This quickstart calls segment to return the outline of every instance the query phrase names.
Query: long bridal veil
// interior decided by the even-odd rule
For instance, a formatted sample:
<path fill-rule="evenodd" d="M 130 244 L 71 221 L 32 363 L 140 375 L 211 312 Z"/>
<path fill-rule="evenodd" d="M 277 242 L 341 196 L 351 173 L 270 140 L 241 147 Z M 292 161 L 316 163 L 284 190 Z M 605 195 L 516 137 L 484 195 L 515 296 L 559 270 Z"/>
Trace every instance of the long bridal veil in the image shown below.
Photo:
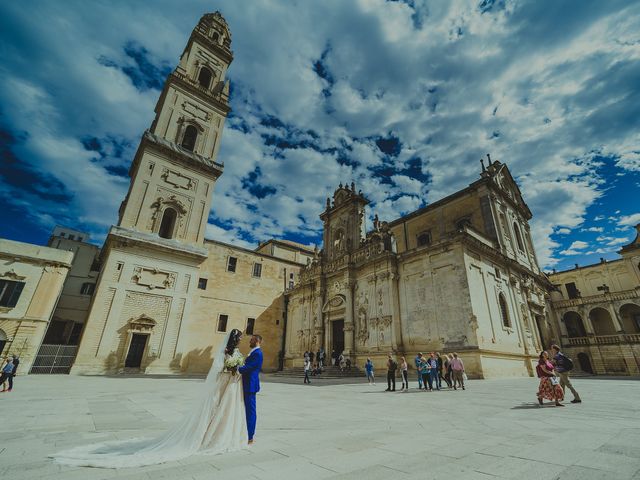
<path fill-rule="evenodd" d="M 52 455 L 56 462 L 66 465 L 111 468 L 123 468 L 157 464 L 187 457 L 194 454 L 200 450 L 208 428 L 214 417 L 220 402 L 222 373 L 224 369 L 225 350 L 229 337 L 228 333 L 216 354 L 200 395 L 195 404 L 175 426 L 155 438 L 137 439 L 122 441 L 112 441 L 78 447 Z"/>

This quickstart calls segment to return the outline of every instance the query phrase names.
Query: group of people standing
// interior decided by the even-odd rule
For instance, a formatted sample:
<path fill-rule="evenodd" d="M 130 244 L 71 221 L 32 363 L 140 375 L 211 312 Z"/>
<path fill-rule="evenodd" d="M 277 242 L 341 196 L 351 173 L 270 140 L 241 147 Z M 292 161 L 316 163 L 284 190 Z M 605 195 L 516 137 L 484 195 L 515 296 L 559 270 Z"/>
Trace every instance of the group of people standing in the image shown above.
<path fill-rule="evenodd" d="M 16 376 L 16 372 L 19 364 L 19 358 L 17 355 L 13 355 L 10 357 L 6 357 L 0 373 L 0 384 L 2 388 L 0 391 L 0 393 L 5 392 L 11 392 L 13 388 L 14 377 Z M 8 388 L 6 387 L 8 382 Z"/>
<path fill-rule="evenodd" d="M 458 386 L 465 390 L 464 380 L 466 376 L 462 359 L 455 353 L 441 356 L 437 351 L 424 355 L 420 351 L 414 359 L 414 363 L 418 378 L 418 388 L 426 391 L 441 390 L 443 380 L 448 387 L 457 390 Z M 402 385 L 400 391 L 408 391 L 409 387 L 408 364 L 406 359 L 403 355 L 398 363 L 390 353 L 387 360 L 387 391 L 396 391 L 396 377 L 399 369 L 401 375 Z M 365 370 L 369 384 L 375 385 L 374 365 L 369 357 L 365 364 Z"/>

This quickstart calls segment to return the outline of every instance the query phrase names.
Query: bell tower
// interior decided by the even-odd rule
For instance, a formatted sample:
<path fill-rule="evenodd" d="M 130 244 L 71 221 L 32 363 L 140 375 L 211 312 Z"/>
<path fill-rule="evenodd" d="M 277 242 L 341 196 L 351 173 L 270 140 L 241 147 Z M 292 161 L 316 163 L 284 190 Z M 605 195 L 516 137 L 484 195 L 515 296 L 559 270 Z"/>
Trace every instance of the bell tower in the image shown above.
<path fill-rule="evenodd" d="M 360 192 L 356 192 L 355 184 L 351 182 L 350 186 L 340 184 L 333 194 L 333 201 L 327 197 L 326 209 L 320 216 L 324 224 L 323 244 L 325 257 L 329 260 L 336 259 L 359 248 L 361 242 L 365 237 L 365 206 L 370 202 Z"/>
<path fill-rule="evenodd" d="M 177 67 L 168 77 L 155 109 L 156 116 L 149 130 L 145 132 L 130 169 L 131 182 L 129 191 L 120 209 L 118 226 L 190 244 L 202 244 L 210 207 L 213 186 L 223 170 L 222 164 L 216 161 L 224 122 L 230 110 L 228 103 L 229 84 L 225 79 L 227 69 L 233 58 L 230 48 L 231 36 L 226 22 L 218 12 L 203 16 L 191 34 Z"/>
<path fill-rule="evenodd" d="M 149 130 L 144 133 L 130 168 L 130 188 L 120 208 L 118 224 L 111 227 L 101 254 L 101 271 L 72 373 L 112 373 L 123 371 L 154 373 L 176 373 L 182 371 L 189 329 L 187 325 L 199 276 L 199 269 L 208 256 L 204 238 L 215 182 L 223 172 L 223 165 L 217 159 L 223 125 L 230 108 L 228 103 L 229 83 L 225 80 L 227 69 L 232 61 L 231 36 L 227 23 L 218 11 L 202 17 L 190 35 L 177 67 L 168 77 L 155 108 L 155 117 Z"/>

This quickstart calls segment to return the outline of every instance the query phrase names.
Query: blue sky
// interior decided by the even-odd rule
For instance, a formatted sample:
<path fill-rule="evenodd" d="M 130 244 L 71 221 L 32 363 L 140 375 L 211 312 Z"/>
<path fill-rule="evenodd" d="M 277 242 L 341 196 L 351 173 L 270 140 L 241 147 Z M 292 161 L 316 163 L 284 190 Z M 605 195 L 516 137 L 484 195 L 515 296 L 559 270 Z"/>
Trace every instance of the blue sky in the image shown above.
<path fill-rule="evenodd" d="M 68 0 L 0 3 L 0 155 L 1 237 L 44 244 L 56 223 L 91 232 L 94 241 L 101 244 L 128 187 L 127 169 L 143 131 L 149 127 L 164 78 L 174 67 L 193 27 L 203 13 L 220 10 L 230 24 L 235 59 L 230 69 L 232 113 L 226 123 L 219 159 L 225 163 L 225 172 L 216 186 L 207 236 L 249 247 L 274 236 L 312 244 L 321 242 L 320 214 L 326 198 L 340 182 L 355 182 L 372 201 L 369 213 L 389 221 L 466 186 L 479 176 L 479 159 L 487 153 L 508 164 L 534 215 L 532 226 L 534 241 L 542 266 L 561 269 L 617 256 L 615 252 L 634 237 L 633 225 L 640 221 L 640 3 L 627 1 L 382 1 L 216 1 L 92 2 Z"/>

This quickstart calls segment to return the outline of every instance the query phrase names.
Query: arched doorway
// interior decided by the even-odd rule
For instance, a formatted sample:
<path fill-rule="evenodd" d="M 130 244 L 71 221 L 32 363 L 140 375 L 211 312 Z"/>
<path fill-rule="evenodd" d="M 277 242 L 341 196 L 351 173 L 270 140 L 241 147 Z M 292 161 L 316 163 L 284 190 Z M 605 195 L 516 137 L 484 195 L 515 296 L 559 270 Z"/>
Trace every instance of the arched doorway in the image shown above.
<path fill-rule="evenodd" d="M 0 356 L 2 355 L 4 348 L 7 342 L 7 336 L 4 330 L 0 329 Z"/>
<path fill-rule="evenodd" d="M 582 352 L 580 352 L 577 356 L 578 361 L 581 370 L 587 373 L 592 374 L 594 373 L 589 357 L 586 353 Z"/>
<path fill-rule="evenodd" d="M 600 307 L 596 307 L 590 311 L 589 316 L 592 323 L 595 335 L 602 336 L 610 335 L 614 335 L 617 333 L 614 326 L 610 313 L 605 309 Z"/>
<path fill-rule="evenodd" d="M 636 334 L 640 333 L 640 306 L 633 304 L 629 303 L 622 306 L 619 311 L 624 331 L 628 334 Z"/>
<path fill-rule="evenodd" d="M 568 337 L 572 338 L 579 337 L 586 337 L 586 332 L 583 321 L 581 317 L 578 313 L 573 311 L 568 311 L 563 316 L 563 321 L 565 324 L 568 336 Z"/>

